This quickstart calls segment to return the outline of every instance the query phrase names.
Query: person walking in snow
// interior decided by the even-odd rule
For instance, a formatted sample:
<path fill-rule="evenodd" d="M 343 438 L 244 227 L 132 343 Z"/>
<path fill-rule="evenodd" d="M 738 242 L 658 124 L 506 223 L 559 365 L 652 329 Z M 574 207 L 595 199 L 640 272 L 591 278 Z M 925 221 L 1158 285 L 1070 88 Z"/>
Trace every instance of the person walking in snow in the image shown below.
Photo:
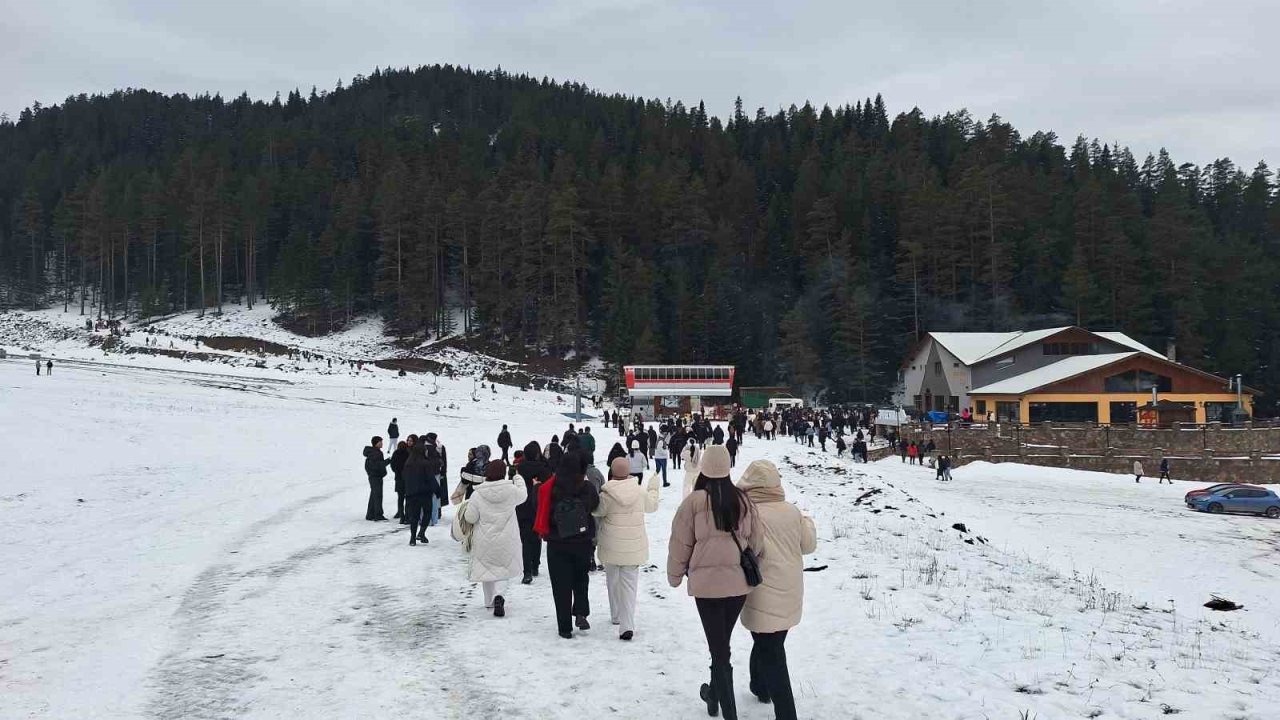
<path fill-rule="evenodd" d="M 387 429 L 388 441 L 388 446 L 392 449 L 393 453 L 398 447 L 398 443 L 400 435 L 397 419 L 394 416 Z"/>
<path fill-rule="evenodd" d="M 485 473 L 490 461 L 490 448 L 486 445 L 479 445 L 468 452 L 468 463 L 461 471 L 459 484 L 450 498 L 452 504 L 457 505 L 465 499 L 469 499 L 477 487 L 486 482 Z"/>
<path fill-rule="evenodd" d="M 46 362 L 46 376 L 51 376 L 52 374 L 53 363 L 51 359 Z"/>
<path fill-rule="evenodd" d="M 485 481 L 473 491 L 463 512 L 463 520 L 472 524 L 469 574 L 469 580 L 481 584 L 486 609 L 491 607 L 495 617 L 505 617 L 505 589 L 510 578 L 520 576 L 522 571 L 521 541 L 515 509 L 528 498 L 526 487 L 522 479 L 507 479 L 505 462 L 498 460 L 488 462 L 484 472 Z"/>
<path fill-rule="evenodd" d="M 35 362 L 36 373 L 38 378 L 41 374 L 41 369 L 42 365 L 41 361 L 37 358 Z"/>
<path fill-rule="evenodd" d="M 372 521 L 387 521 L 383 513 L 382 506 L 382 486 L 390 460 L 384 458 L 382 449 L 383 439 L 375 435 L 371 440 L 370 446 L 364 448 L 363 454 L 365 458 L 364 467 L 369 480 L 370 492 L 365 520 Z"/>
<path fill-rule="evenodd" d="M 699 475 L 699 463 L 701 454 L 695 442 L 689 442 L 681 452 L 684 471 L 684 480 L 682 490 L 682 499 L 687 496 L 692 492 L 697 479 Z"/>
<path fill-rule="evenodd" d="M 651 475 L 646 489 L 631 481 L 629 462 L 620 458 L 611 465 L 609 477 L 601 489 L 599 506 L 592 513 L 597 519 L 597 553 L 605 572 L 612 624 L 619 627 L 619 639 L 630 642 L 634 635 L 639 571 L 639 567 L 648 564 L 649 548 L 644 515 L 657 511 L 659 504 L 658 474 Z"/>
<path fill-rule="evenodd" d="M 1133 473 L 1135 476 L 1135 483 L 1139 483 L 1141 478 L 1144 474 L 1144 470 L 1142 465 L 1139 460 L 1134 460 L 1133 465 Z"/>
<path fill-rule="evenodd" d="M 439 464 L 439 471 L 437 477 L 439 492 L 432 504 L 434 511 L 430 519 L 430 523 L 433 527 L 442 516 L 442 509 L 449 501 L 449 495 L 447 479 L 448 474 L 447 450 L 444 444 L 440 442 L 436 433 L 431 432 L 419 437 L 418 442 L 423 442 L 427 445 L 434 448 Z M 431 457 L 432 453 L 428 451 L 426 456 Z"/>
<path fill-rule="evenodd" d="M 579 451 L 584 454 L 586 460 L 589 465 L 594 465 L 594 455 L 596 448 L 596 443 L 595 438 L 591 433 L 591 427 L 585 427 L 582 432 L 578 434 L 579 446 Z"/>
<path fill-rule="evenodd" d="M 397 497 L 397 510 L 393 518 L 400 520 L 400 524 L 406 524 L 404 517 L 404 485 L 403 470 L 410 453 L 409 448 L 412 444 L 413 435 L 404 441 L 398 442 L 391 456 L 389 465 L 393 473 L 394 481 L 394 487 Z"/>
<path fill-rule="evenodd" d="M 1158 484 L 1161 484 L 1167 480 L 1172 486 L 1172 482 L 1169 473 L 1169 466 L 1167 458 L 1162 458 L 1159 467 L 1159 479 Z"/>
<path fill-rule="evenodd" d="M 648 469 L 648 459 L 645 453 L 641 449 L 637 442 L 633 441 L 631 445 L 631 452 L 628 458 L 630 466 L 631 476 L 635 477 L 639 485 L 643 480 L 643 472 Z"/>
<path fill-rule="evenodd" d="M 662 487 L 669 487 L 667 471 L 669 451 L 667 439 L 663 436 L 654 446 L 654 457 L 655 477 L 660 472 L 662 479 Z"/>
<path fill-rule="evenodd" d="M 549 479 L 552 475 L 551 469 L 546 462 L 536 441 L 532 441 L 525 446 L 521 460 L 516 469 L 526 486 L 527 498 L 516 510 L 522 548 L 523 572 L 522 584 L 530 584 L 539 573 L 542 553 L 542 539 L 534 529 L 538 507 L 538 491 L 542 483 Z"/>
<path fill-rule="evenodd" d="M 614 460 L 620 457 L 627 458 L 627 453 L 621 443 L 615 443 L 609 453 L 606 464 L 611 465 Z"/>
<path fill-rule="evenodd" d="M 409 545 L 414 546 L 420 542 L 424 544 L 429 543 L 424 533 L 427 526 L 434 523 L 434 509 L 440 490 L 438 479 L 440 475 L 440 460 L 438 452 L 434 446 L 426 443 L 415 442 L 410 448 L 410 453 L 403 470 L 405 501 L 405 523 L 409 525 L 410 533 Z"/>
<path fill-rule="evenodd" d="M 701 469 L 694 490 L 680 505 L 673 520 L 666 569 L 670 587 L 677 588 L 688 578 L 688 594 L 694 597 L 711 657 L 710 682 L 700 686 L 699 694 L 713 717 L 720 711 L 726 720 L 737 719 L 730 648 L 731 636 L 752 586 L 748 584 L 742 566 L 742 550 L 758 553 L 763 541 L 760 523 L 751 500 L 730 481 L 729 454 L 724 447 L 713 445 L 702 454 Z"/>
<path fill-rule="evenodd" d="M 739 448 L 739 441 L 735 436 L 730 436 L 725 443 L 725 447 L 729 455 L 731 468 L 736 466 L 736 458 Z"/>
<path fill-rule="evenodd" d="M 547 560 L 559 635 L 566 640 L 572 638 L 574 625 L 580 630 L 589 630 L 590 605 L 588 595 L 590 561 L 594 546 L 596 523 L 590 514 L 599 506 L 599 496 L 593 485 L 585 479 L 580 458 L 575 452 L 564 456 L 556 469 L 555 475 L 539 487 L 538 516 L 534 527 L 547 543 Z"/>
<path fill-rule="evenodd" d="M 502 455 L 502 461 L 505 463 L 509 462 L 509 451 L 513 444 L 507 425 L 504 424 L 497 438 L 497 444 L 501 451 Z"/>
<path fill-rule="evenodd" d="M 813 520 L 786 499 L 778 469 L 769 461 L 758 460 L 748 465 L 738 484 L 753 504 L 758 514 L 762 533 L 759 562 L 763 582 L 747 595 L 741 617 L 742 626 L 751 632 L 753 643 L 749 667 L 749 690 L 762 702 L 773 704 L 777 720 L 793 720 L 797 717 L 784 646 L 788 631 L 798 625 L 802 616 L 804 589 L 802 556 L 813 553 L 818 542 Z"/>

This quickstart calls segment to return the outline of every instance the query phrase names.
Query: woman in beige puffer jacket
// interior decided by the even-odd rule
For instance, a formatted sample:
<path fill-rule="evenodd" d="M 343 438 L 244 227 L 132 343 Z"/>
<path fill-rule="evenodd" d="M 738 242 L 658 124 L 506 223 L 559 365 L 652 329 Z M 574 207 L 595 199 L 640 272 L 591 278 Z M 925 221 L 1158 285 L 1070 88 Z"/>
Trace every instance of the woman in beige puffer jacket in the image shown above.
<path fill-rule="evenodd" d="M 747 597 L 753 588 L 747 584 L 741 562 L 740 548 L 758 553 L 762 542 L 759 519 L 749 498 L 730 481 L 730 457 L 724 445 L 713 445 L 702 453 L 699 475 L 693 490 L 680 505 L 672 522 L 672 532 L 668 547 L 667 573 L 670 586 L 678 588 L 687 575 L 689 594 L 694 597 L 711 657 L 711 682 L 701 686 L 699 693 L 712 717 L 721 711 L 725 720 L 737 720 L 730 651 L 731 636 Z"/>
<path fill-rule="evenodd" d="M 620 639 L 630 641 L 635 633 L 634 619 L 637 599 L 639 566 L 647 564 L 649 560 L 649 547 L 645 525 L 645 514 L 655 512 L 659 505 L 658 475 L 653 475 L 649 480 L 647 488 L 641 488 L 630 474 L 631 465 L 627 457 L 615 458 L 610 467 L 610 475 L 600 491 L 600 503 L 592 513 L 597 519 L 597 555 L 605 570 L 612 624 L 620 626 Z"/>
<path fill-rule="evenodd" d="M 749 689 L 763 702 L 773 702 L 777 720 L 787 720 L 797 718 L 784 647 L 787 632 L 801 621 L 803 602 L 803 555 L 816 551 L 816 529 L 812 520 L 786 499 L 777 467 L 769 461 L 759 460 L 750 464 L 739 480 L 739 486 L 754 503 L 762 530 L 759 562 L 763 581 L 747 598 L 741 618 L 742 625 L 751 632 L 753 639 L 750 667 Z"/>

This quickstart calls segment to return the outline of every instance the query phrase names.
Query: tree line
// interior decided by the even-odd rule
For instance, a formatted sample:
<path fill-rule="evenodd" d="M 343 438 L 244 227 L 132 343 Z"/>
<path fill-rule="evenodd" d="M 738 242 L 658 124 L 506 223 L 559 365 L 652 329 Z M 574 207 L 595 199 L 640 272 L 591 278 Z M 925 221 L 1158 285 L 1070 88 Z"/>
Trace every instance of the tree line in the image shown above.
<path fill-rule="evenodd" d="M 147 318 L 188 309 L 216 313 L 229 303 L 271 303 L 287 326 L 310 334 L 331 331 L 366 313 L 380 313 L 394 333 L 419 340 L 468 331 L 497 348 L 599 354 L 613 362 L 735 363 L 742 384 L 789 382 L 836 400 L 882 400 L 915 338 L 929 330 L 999 330 L 1067 323 L 1123 331 L 1158 348 L 1173 337 L 1183 361 L 1270 390 L 1280 389 L 1280 304 L 1275 300 L 1280 214 L 1273 174 L 1261 161 L 1249 172 L 1223 158 L 1204 167 L 1176 163 L 1163 151 L 1139 161 L 1125 148 L 1080 138 L 1067 147 L 1048 131 L 1024 137 L 997 116 L 981 122 L 960 111 L 929 118 L 916 109 L 890 119 L 881 97 L 835 108 L 806 105 L 748 116 L 739 103 L 724 121 L 695 106 L 594 92 L 580 84 L 444 65 L 374 72 L 328 91 L 262 101 L 124 90 L 30 108 L 0 123 L 0 308 L 60 305 L 70 313 Z"/>

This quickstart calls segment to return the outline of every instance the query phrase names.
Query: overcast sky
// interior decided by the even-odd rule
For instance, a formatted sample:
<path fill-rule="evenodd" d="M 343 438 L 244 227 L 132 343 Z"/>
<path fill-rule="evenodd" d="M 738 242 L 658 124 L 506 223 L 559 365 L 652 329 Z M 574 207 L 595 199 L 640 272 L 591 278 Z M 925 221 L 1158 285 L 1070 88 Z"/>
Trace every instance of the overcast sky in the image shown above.
<path fill-rule="evenodd" d="M 72 94 L 133 87 L 172 92 L 209 92 L 265 98 L 293 89 L 328 88 L 379 66 L 407 66 L 443 62 L 580 81 L 604 91 L 706 104 L 710 113 L 724 118 L 740 94 L 749 112 L 804 103 L 838 105 L 882 92 L 892 115 L 918 105 L 928 116 L 966 107 L 978 119 L 997 113 L 1025 134 L 1051 129 L 1067 144 L 1079 134 L 1129 146 L 1139 157 L 1166 146 L 1178 161 L 1203 163 L 1225 155 L 1249 170 L 1261 159 L 1280 164 L 1280 2 L 1270 0 L 881 0 L 670 2 L 609 0 L 432 2 L 428 0 L 227 0 L 201 3 L 176 0 L 0 0 L 0 110 L 13 117 L 32 102 L 57 103 Z"/>

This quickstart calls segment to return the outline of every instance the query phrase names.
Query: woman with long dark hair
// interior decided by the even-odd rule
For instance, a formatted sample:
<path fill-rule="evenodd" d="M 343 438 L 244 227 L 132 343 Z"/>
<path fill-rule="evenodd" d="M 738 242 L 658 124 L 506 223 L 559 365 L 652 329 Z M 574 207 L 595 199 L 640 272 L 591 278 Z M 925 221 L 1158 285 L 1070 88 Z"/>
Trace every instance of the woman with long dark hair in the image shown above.
<path fill-rule="evenodd" d="M 538 491 L 537 516 L 534 528 L 547 542 L 546 560 L 554 599 L 559 636 L 566 639 L 572 638 L 574 625 L 580 630 L 591 629 L 587 618 L 590 613 L 588 596 L 589 570 L 593 555 L 597 524 L 591 514 L 599 506 L 599 495 L 594 485 L 586 480 L 581 457 L 575 451 L 564 454 L 556 468 L 556 474 L 542 484 Z"/>
<path fill-rule="evenodd" d="M 762 542 L 757 514 L 750 499 L 730 481 L 730 457 L 723 445 L 713 445 L 703 452 L 699 466 L 700 472 L 692 491 L 682 502 L 675 515 L 668 549 L 667 572 L 670 585 L 677 588 L 688 576 L 688 592 L 695 600 L 711 656 L 711 682 L 700 687 L 700 697 L 706 702 L 708 714 L 714 716 L 719 710 L 727 720 L 737 720 L 729 640 L 751 587 L 748 583 L 742 565 L 741 551 L 756 552 Z"/>

